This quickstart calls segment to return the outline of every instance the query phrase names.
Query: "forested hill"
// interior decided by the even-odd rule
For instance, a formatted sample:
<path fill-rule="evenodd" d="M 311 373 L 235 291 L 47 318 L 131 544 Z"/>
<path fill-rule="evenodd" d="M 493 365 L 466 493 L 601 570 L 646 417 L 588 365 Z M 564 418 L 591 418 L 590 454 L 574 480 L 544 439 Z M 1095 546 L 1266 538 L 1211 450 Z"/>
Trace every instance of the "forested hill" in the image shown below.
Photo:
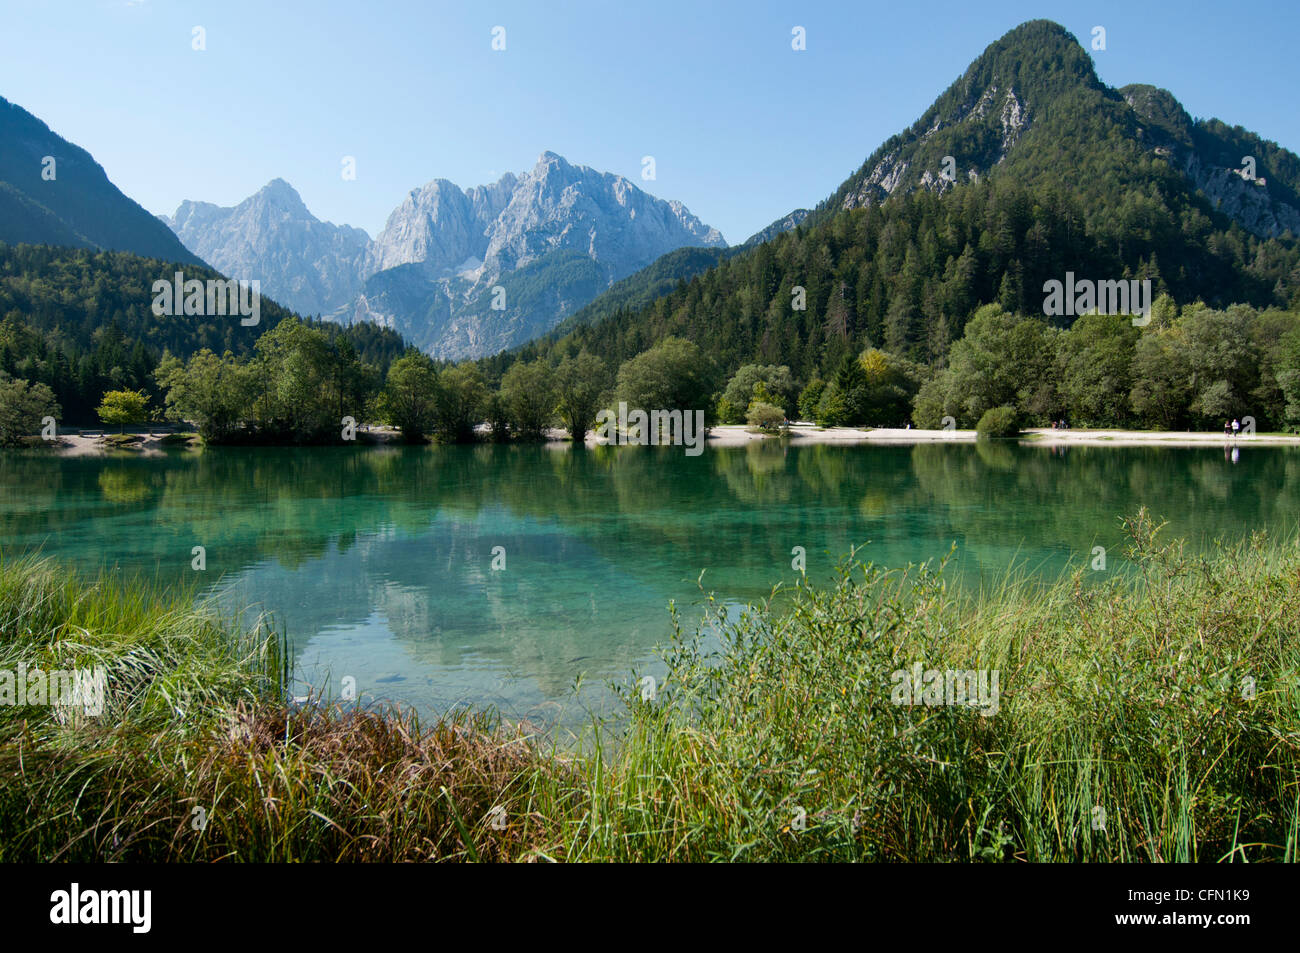
<path fill-rule="evenodd" d="M 1074 37 L 1057 24 L 1035 20 L 1014 30 L 988 48 L 909 131 L 890 139 L 799 227 L 720 263 L 642 308 L 617 310 L 556 340 L 539 341 L 520 350 L 518 357 L 559 356 L 586 349 L 620 363 L 668 336 L 688 337 L 716 357 L 724 373 L 748 362 L 787 364 L 798 379 L 826 376 L 844 356 L 873 345 L 924 363 L 940 364 L 978 305 L 992 302 L 1018 313 L 1043 315 L 1043 282 L 1072 273 L 1093 279 L 1151 278 L 1155 294 L 1168 293 L 1179 303 L 1289 305 L 1300 293 L 1299 217 L 1300 159 L 1244 130 L 1215 121 L 1192 122 L 1171 94 L 1146 86 L 1114 90 L 1099 82 L 1088 54 Z M 1246 155 L 1254 159 L 1254 178 L 1242 177 Z"/>
<path fill-rule="evenodd" d="M 260 336 L 292 314 L 268 298 L 262 297 L 258 325 L 243 327 L 238 316 L 155 316 L 151 310 L 153 281 L 170 277 L 179 266 L 131 254 L 34 245 L 11 246 L 0 243 L 0 372 L 52 387 L 67 422 L 94 423 L 94 408 L 109 389 L 140 389 L 157 396 L 153 374 L 164 351 L 185 358 L 203 348 L 247 356 Z M 406 348 L 404 340 L 397 333 L 364 322 L 346 329 L 327 323 L 319 325 L 334 338 L 345 339 L 359 359 L 383 372 Z M 219 279 L 217 271 L 188 264 L 183 269 L 186 278 Z"/>
<path fill-rule="evenodd" d="M 624 319 L 641 311 L 657 299 L 685 285 L 686 281 L 706 271 L 739 252 L 740 247 L 712 248 L 687 246 L 663 255 L 651 264 L 614 284 L 538 340 L 552 342 L 566 337 L 576 328 L 614 318 Z M 483 359 L 479 361 L 490 378 L 495 379 L 515 360 L 517 352 L 524 350 L 531 354 L 536 353 L 538 343 L 529 343 Z"/>
<path fill-rule="evenodd" d="M 1067 181 L 1086 199 L 1089 226 L 1114 226 L 1113 205 L 1121 204 L 1126 192 L 1167 184 L 1180 193 L 1204 189 L 1232 220 L 1260 236 L 1278 236 L 1288 227 L 1300 234 L 1300 162 L 1294 154 L 1243 129 L 1214 120 L 1194 122 L 1170 92 L 1141 83 L 1114 90 L 1100 83 L 1087 50 L 1067 31 L 1053 22 L 1042 20 L 1025 23 L 991 45 L 909 130 L 888 140 L 804 222 L 813 226 L 846 209 L 869 206 L 921 189 L 943 192 L 983 177 L 1014 178 L 1030 187 Z M 1240 172 L 1244 156 L 1257 158 L 1256 180 L 1247 181 L 1236 175 L 1236 194 L 1228 197 L 1209 181 L 1209 171 Z M 1273 221 L 1256 221 L 1246 206 L 1263 202 L 1273 207 Z M 1143 159 L 1160 158 L 1174 175 L 1169 180 Z M 1091 178 L 1071 182 L 1069 174 L 1083 172 Z"/>
<path fill-rule="evenodd" d="M 63 245 L 122 251 L 189 264 L 201 263 L 165 225 L 124 194 L 111 181 L 90 153 L 53 132 L 43 121 L 0 96 L 0 242 Z"/>

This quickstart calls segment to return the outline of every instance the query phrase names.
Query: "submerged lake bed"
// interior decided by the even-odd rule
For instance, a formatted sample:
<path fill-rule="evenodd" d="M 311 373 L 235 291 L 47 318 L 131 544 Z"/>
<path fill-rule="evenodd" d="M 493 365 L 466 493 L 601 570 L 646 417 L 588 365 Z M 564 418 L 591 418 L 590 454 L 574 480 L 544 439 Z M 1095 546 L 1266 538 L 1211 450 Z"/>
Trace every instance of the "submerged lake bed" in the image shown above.
<path fill-rule="evenodd" d="M 1013 565 L 1051 579 L 1070 566 L 1095 567 L 1101 546 L 1106 573 L 1123 571 L 1121 518 L 1145 506 L 1194 548 L 1240 539 L 1260 528 L 1292 532 L 1300 515 L 1300 448 L 1034 446 L 1009 442 L 873 446 L 791 445 L 768 439 L 687 456 L 678 448 L 479 445 L 381 448 L 209 449 L 196 453 L 64 457 L 32 451 L 0 455 L 0 549 L 8 557 L 33 550 L 88 572 L 106 570 L 190 585 L 232 607 L 270 614 L 292 639 L 299 691 L 336 699 L 353 687 L 360 700 L 396 701 L 435 715 L 457 706 L 496 706 L 507 719 L 580 720 L 572 689 L 582 679 L 585 699 L 600 704 L 607 681 L 654 668 L 654 649 L 671 635 L 670 601 L 690 628 L 701 620 L 708 591 L 733 614 L 797 579 L 801 558 L 811 579 L 828 580 L 853 546 L 862 560 L 890 566 L 940 559 L 957 546 L 948 576 L 962 585 L 994 584 Z"/>

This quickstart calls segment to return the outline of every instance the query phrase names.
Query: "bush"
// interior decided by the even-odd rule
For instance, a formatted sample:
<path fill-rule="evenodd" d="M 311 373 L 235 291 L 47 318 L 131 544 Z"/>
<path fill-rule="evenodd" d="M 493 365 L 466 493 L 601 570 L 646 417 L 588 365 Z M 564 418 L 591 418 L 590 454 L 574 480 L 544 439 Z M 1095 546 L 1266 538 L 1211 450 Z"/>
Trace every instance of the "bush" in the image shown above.
<path fill-rule="evenodd" d="M 1013 406 L 1004 405 L 987 410 L 977 423 L 977 434 L 981 437 L 1013 437 L 1018 435 L 1020 431 L 1020 424 L 1018 411 Z"/>
<path fill-rule="evenodd" d="M 748 408 L 746 418 L 750 426 L 766 430 L 774 430 L 780 427 L 785 421 L 785 415 L 782 409 L 766 402 L 755 400 Z"/>

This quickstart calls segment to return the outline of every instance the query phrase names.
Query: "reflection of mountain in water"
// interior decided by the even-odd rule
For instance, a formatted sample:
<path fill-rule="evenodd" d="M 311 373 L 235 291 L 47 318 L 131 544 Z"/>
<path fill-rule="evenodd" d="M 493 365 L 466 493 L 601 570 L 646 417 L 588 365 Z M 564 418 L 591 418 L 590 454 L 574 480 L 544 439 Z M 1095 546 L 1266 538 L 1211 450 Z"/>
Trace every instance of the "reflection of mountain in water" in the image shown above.
<path fill-rule="evenodd" d="M 579 671 L 601 681 L 627 674 L 630 663 L 667 635 L 666 598 L 608 562 L 589 547 L 533 519 L 517 523 L 501 508 L 484 510 L 475 521 L 436 517 L 423 532 L 387 531 L 361 535 L 346 552 L 332 551 L 291 571 L 271 563 L 243 573 L 233 587 L 236 599 L 276 609 L 290 627 L 301 662 L 316 664 L 309 656 L 342 634 L 363 632 L 372 643 L 391 638 L 400 643 L 410 664 L 423 673 L 459 672 L 482 685 L 504 673 L 515 673 L 534 688 L 514 690 L 512 697 L 556 698 L 564 695 Z M 401 692 L 398 680 L 378 683 L 379 676 L 394 673 L 380 666 L 369 679 L 334 666 L 334 675 L 354 674 L 360 690 L 386 696 Z M 492 548 L 505 549 L 506 569 L 492 571 Z"/>
<path fill-rule="evenodd" d="M 805 547 L 810 577 L 827 579 L 834 561 L 853 545 L 870 544 L 862 556 L 890 566 L 943 555 L 954 540 L 961 546 L 956 575 L 973 581 L 998 575 L 1016 557 L 1051 574 L 1103 544 L 1112 567 L 1121 567 L 1119 518 L 1145 504 L 1195 544 L 1240 535 L 1245 527 L 1270 526 L 1291 532 L 1300 511 L 1300 451 L 1248 448 L 1235 466 L 1217 449 L 1074 447 L 1066 454 L 1011 443 L 901 447 L 786 447 L 772 440 L 687 458 L 680 448 L 447 447 L 392 449 L 209 450 L 201 454 L 152 457 L 70 458 L 28 453 L 0 454 L 0 541 L 7 553 L 36 547 L 87 569 L 107 566 L 210 587 L 235 585 L 235 596 L 267 607 L 288 625 L 302 665 L 355 675 L 362 692 L 431 704 L 494 701 L 515 712 L 564 696 L 578 672 L 595 681 L 622 676 L 670 633 L 667 602 L 677 599 L 687 625 L 700 617 L 698 578 L 725 601 L 759 602 L 779 580 L 792 581 L 791 549 Z M 200 577 L 189 568 L 193 545 L 206 547 L 208 572 Z M 494 546 L 505 547 L 506 570 L 491 570 Z"/>

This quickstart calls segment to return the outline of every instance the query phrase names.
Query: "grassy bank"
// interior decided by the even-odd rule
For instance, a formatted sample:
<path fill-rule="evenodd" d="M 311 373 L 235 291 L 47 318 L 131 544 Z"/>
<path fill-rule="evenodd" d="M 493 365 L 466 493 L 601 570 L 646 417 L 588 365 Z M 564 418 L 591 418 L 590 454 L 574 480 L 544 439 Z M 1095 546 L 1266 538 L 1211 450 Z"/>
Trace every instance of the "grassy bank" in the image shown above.
<path fill-rule="evenodd" d="M 0 564 L 0 667 L 103 664 L 108 672 L 107 707 L 99 718 L 71 717 L 47 706 L 0 706 L 0 859 L 478 860 L 1293 860 L 1300 845 L 1300 550 L 1293 539 L 1254 539 L 1204 557 L 1163 542 L 1143 513 L 1129 523 L 1135 574 L 1098 585 L 1086 569 L 1048 586 L 1012 575 L 992 593 L 960 594 L 945 584 L 941 565 L 892 572 L 848 562 L 834 585 L 801 588 L 779 613 L 760 609 L 720 627 L 721 645 L 681 630 L 665 651 L 670 673 L 649 701 L 630 677 L 627 720 L 564 751 L 482 714 L 425 726 L 410 714 L 285 706 L 285 648 L 267 627 L 243 634 L 184 594 L 159 595 L 128 584 L 71 579 L 47 561 Z M 996 714 L 963 705 L 896 704 L 900 673 L 917 664 L 926 669 L 997 672 Z"/>

